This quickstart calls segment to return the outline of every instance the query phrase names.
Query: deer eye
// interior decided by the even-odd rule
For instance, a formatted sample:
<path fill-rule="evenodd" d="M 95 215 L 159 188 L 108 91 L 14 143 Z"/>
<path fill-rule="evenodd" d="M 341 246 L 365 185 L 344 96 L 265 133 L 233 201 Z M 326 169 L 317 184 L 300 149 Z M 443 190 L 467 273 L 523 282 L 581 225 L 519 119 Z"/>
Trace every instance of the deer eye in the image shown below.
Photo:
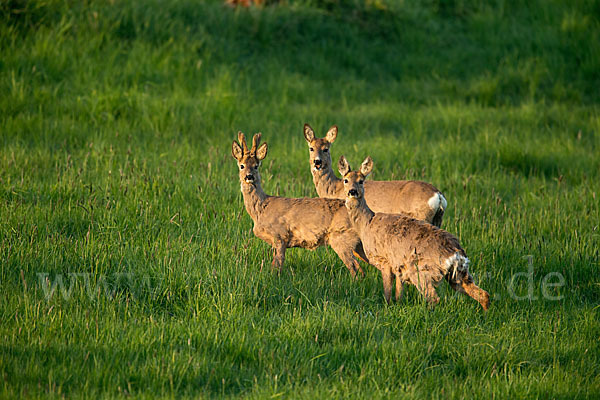
<path fill-rule="evenodd" d="M 314 150 L 311 146 L 309 149 L 310 152 L 313 152 Z"/>
<path fill-rule="evenodd" d="M 346 179 L 344 179 L 344 183 L 346 183 L 347 185 L 348 181 L 347 179 Z"/>
<path fill-rule="evenodd" d="M 244 169 L 246 167 L 244 165 L 240 165 L 240 169 Z"/>
<path fill-rule="evenodd" d="M 322 152 L 327 153 L 329 149 L 327 148 L 326 148 L 322 150 L 324 151 Z"/>

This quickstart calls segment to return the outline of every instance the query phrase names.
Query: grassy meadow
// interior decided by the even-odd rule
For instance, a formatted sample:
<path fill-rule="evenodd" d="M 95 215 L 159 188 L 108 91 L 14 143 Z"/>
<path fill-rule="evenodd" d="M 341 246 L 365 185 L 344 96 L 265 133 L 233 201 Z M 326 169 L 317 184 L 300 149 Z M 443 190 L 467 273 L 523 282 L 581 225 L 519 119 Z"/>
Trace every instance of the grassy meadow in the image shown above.
<path fill-rule="evenodd" d="M 283 0 L 258 7 L 230 9 L 218 1 L 111 1 L 7 0 L 0 3 L 0 398 L 392 398 L 596 398 L 600 397 L 600 2 L 592 0 L 493 0 L 485 3 L 472 0 Z M 471 259 L 476 282 L 493 296 L 490 312 L 484 313 L 474 300 L 454 293 L 445 282 L 439 287 L 440 304 L 431 311 L 412 286 L 401 303 L 386 307 L 379 272 L 363 264 L 367 276 L 356 283 L 331 249 L 290 249 L 281 275 L 270 272 L 271 248 L 251 234 L 252 223 L 243 206 L 231 144 L 238 131 L 261 132 L 270 149 L 261 169 L 265 192 L 290 197 L 315 196 L 302 129 L 307 121 L 321 137 L 335 123 L 340 131 L 331 153 L 335 161 L 343 153 L 354 167 L 370 154 L 375 161 L 373 179 L 421 179 L 437 185 L 450 201 L 442 227 L 458 236 Z"/>

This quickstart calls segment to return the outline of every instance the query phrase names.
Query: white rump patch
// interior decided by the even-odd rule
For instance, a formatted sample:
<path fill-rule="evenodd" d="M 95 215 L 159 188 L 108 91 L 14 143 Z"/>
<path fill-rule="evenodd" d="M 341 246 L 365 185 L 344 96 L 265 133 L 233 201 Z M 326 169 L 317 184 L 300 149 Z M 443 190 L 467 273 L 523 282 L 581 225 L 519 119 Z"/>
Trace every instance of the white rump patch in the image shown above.
<path fill-rule="evenodd" d="M 440 198 L 439 193 L 435 193 L 428 201 L 428 204 L 431 209 L 436 212 L 439 209 L 441 201 Z"/>
<path fill-rule="evenodd" d="M 447 206 L 447 201 L 443 194 L 439 193 L 438 194 L 441 200 L 441 208 L 442 210 L 446 210 Z"/>
<path fill-rule="evenodd" d="M 440 192 L 436 193 L 428 200 L 428 204 L 431 209 L 435 212 L 436 212 L 441 209 L 441 210 L 445 210 L 447 205 L 447 202 L 445 198 Z"/>
<path fill-rule="evenodd" d="M 468 258 L 462 255 L 458 251 L 455 254 L 447 258 L 444 263 L 446 267 L 446 274 L 451 274 L 452 279 L 455 279 L 457 272 L 464 272 L 468 271 L 468 268 L 470 261 Z"/>

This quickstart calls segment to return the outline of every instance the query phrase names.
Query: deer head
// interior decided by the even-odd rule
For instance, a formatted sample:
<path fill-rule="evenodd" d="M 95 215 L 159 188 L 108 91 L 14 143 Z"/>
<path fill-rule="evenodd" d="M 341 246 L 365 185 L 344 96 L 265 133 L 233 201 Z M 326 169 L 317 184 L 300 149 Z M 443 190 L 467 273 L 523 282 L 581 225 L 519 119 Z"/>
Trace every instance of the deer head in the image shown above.
<path fill-rule="evenodd" d="M 258 169 L 262 160 L 267 156 L 267 142 L 260 145 L 261 133 L 257 133 L 253 136 L 252 147 L 249 151 L 246 141 L 245 136 L 241 131 L 238 134 L 238 142 L 234 140 L 232 144 L 232 155 L 237 161 L 239 172 L 239 177 L 242 188 L 247 187 L 260 187 L 261 177 Z"/>
<path fill-rule="evenodd" d="M 308 124 L 304 124 L 304 137 L 308 144 L 309 150 L 311 170 L 316 171 L 326 171 L 331 165 L 331 156 L 329 150 L 330 146 L 335 140 L 339 129 L 335 125 L 331 127 L 324 138 L 316 138 L 313 130 Z"/>
<path fill-rule="evenodd" d="M 360 203 L 364 198 L 364 179 L 371 173 L 373 166 L 373 162 L 371 157 L 367 157 L 362 163 L 359 171 L 352 171 L 348 162 L 342 154 L 338 163 L 338 169 L 343 178 L 344 188 L 344 192 L 346 196 L 346 204 L 350 205 Z"/>

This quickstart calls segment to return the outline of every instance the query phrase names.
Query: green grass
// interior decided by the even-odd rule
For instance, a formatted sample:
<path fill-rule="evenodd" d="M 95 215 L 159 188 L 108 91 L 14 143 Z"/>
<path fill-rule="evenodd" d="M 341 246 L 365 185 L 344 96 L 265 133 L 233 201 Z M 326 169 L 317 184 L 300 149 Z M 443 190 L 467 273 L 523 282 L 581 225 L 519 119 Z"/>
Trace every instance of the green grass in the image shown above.
<path fill-rule="evenodd" d="M 434 0 L 421 2 L 340 0 L 284 1 L 260 8 L 230 9 L 218 2 L 170 1 L 12 1 L 0 4 L 0 398 L 108 398 L 117 397 L 382 398 L 597 398 L 600 394 L 599 254 L 600 239 L 600 4 L 596 1 L 504 1 Z M 302 126 L 307 121 L 322 135 L 332 123 L 341 127 L 332 157 L 345 154 L 353 166 L 370 154 L 375 160 L 374 179 L 424 179 L 443 189 L 450 203 L 443 227 L 461 238 L 480 286 L 492 293 L 493 303 L 486 315 L 472 299 L 456 295 L 443 283 L 439 307 L 429 310 L 412 287 L 401 304 L 389 307 L 384 304 L 381 277 L 369 266 L 364 280 L 355 283 L 331 249 L 290 250 L 281 276 L 270 273 L 270 248 L 251 234 L 252 222 L 243 207 L 231 145 L 237 131 L 262 132 L 270 150 L 261 171 L 266 192 L 288 196 L 314 196 Z M 529 255 L 534 273 L 513 281 L 514 273 L 527 272 Z"/>

